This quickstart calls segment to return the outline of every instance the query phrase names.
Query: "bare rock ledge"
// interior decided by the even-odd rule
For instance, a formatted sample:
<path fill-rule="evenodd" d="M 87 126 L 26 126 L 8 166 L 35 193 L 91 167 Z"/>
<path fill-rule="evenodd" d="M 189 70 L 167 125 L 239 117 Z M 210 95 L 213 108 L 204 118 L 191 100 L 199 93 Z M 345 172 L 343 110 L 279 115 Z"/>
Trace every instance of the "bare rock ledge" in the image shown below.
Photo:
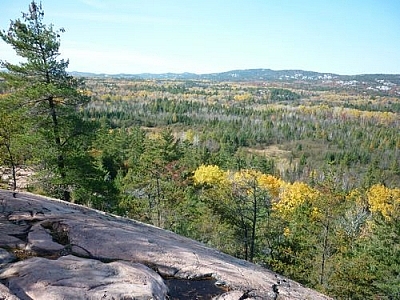
<path fill-rule="evenodd" d="M 15 198 L 11 192 L 0 190 L 0 300 L 59 299 L 217 299 L 221 300 L 264 299 L 331 299 L 323 295 L 257 265 L 229 256 L 200 243 L 165 230 L 139 222 L 58 200 L 27 193 L 18 193 Z"/>

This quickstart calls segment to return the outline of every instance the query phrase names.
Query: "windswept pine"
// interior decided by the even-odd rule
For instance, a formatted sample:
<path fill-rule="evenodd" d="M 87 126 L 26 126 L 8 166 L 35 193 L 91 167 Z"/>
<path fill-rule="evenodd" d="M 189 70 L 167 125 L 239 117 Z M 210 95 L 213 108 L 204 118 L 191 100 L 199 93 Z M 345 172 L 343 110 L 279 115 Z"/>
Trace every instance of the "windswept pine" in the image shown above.
<path fill-rule="evenodd" d="M 6 82 L 6 90 L 9 94 L 1 98 L 2 106 L 7 107 L 8 116 L 14 115 L 16 124 L 30 123 L 30 128 L 26 128 L 27 135 L 36 135 L 35 148 L 37 159 L 37 173 L 40 177 L 40 185 L 44 192 L 68 201 L 73 201 L 82 196 L 83 187 L 91 189 L 86 181 L 95 181 L 103 176 L 92 165 L 90 156 L 86 155 L 96 131 L 96 125 L 92 122 L 83 120 L 79 113 L 80 109 L 90 101 L 84 88 L 82 81 L 78 80 L 67 73 L 68 60 L 60 59 L 60 37 L 64 29 L 55 30 L 53 26 L 44 24 L 44 12 L 41 5 L 32 0 L 28 12 L 22 14 L 22 18 L 11 22 L 8 31 L 0 31 L 0 37 L 15 50 L 16 54 L 23 60 L 18 65 L 1 60 L 1 67 L 7 70 L 0 75 Z M 16 157 L 21 150 L 11 148 L 10 141 L 4 144 L 8 151 L 8 161 L 14 166 Z M 7 142 L 14 139 L 19 132 L 19 128 L 11 128 L 7 132 L 8 136 L 0 132 Z"/>

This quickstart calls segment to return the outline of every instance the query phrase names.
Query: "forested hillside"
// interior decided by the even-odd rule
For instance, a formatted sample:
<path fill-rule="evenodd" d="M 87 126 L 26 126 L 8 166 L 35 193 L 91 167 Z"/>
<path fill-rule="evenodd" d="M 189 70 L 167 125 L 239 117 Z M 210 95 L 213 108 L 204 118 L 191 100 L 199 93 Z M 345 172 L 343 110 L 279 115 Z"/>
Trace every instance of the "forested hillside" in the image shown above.
<path fill-rule="evenodd" d="M 17 168 L 30 169 L 33 174 L 28 189 L 33 192 L 54 196 L 146 222 L 198 240 L 227 253 L 259 264 L 339 299 L 400 299 L 400 98 L 395 88 L 391 93 L 363 86 L 320 84 L 302 80 L 284 81 L 254 81 L 100 78 L 96 77 L 74 78 L 65 71 L 69 63 L 58 59 L 59 33 L 41 23 L 42 10 L 36 7 L 25 18 L 25 22 L 12 22 L 9 32 L 2 32 L 1 38 L 18 49 L 28 63 L 18 66 L 1 62 L 8 72 L 2 72 L 0 84 L 0 163 L 12 169 L 13 179 L 12 189 L 17 187 Z M 29 34 L 41 37 L 32 50 Z"/>
<path fill-rule="evenodd" d="M 399 248 L 398 243 L 400 191 L 400 120 L 396 107 L 400 98 L 342 90 L 335 91 L 289 87 L 282 88 L 275 82 L 268 84 L 197 81 L 127 80 L 88 79 L 87 84 L 93 99 L 82 112 L 85 120 L 98 120 L 107 131 L 94 153 L 100 164 L 108 173 L 120 192 L 119 213 L 146 221 L 207 243 L 235 256 L 256 262 L 333 296 L 344 299 L 361 299 L 379 297 L 390 299 L 399 295 Z"/>

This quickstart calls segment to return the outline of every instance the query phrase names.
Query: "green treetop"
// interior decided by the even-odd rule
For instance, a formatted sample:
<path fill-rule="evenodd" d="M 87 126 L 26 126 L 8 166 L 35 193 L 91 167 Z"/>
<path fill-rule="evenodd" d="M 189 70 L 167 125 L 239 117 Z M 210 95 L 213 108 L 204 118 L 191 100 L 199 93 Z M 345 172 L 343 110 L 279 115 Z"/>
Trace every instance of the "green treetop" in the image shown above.
<path fill-rule="evenodd" d="M 0 76 L 6 80 L 8 90 L 12 92 L 13 98 L 18 100 L 20 105 L 26 107 L 28 116 L 34 121 L 34 131 L 41 134 L 43 145 L 40 145 L 42 161 L 45 162 L 42 167 L 46 172 L 47 183 L 43 187 L 53 195 L 60 197 L 67 201 L 71 201 L 71 192 L 76 184 L 76 178 L 71 174 L 75 174 L 72 157 L 77 153 L 77 149 L 84 149 L 89 140 L 87 136 L 92 129 L 81 120 L 78 111 L 79 107 L 85 104 L 90 99 L 83 92 L 81 83 L 68 74 L 66 70 L 69 64 L 68 60 L 59 59 L 60 35 L 64 30 L 54 30 L 53 25 L 47 25 L 43 23 L 44 13 L 41 4 L 32 1 L 29 7 L 29 13 L 22 13 L 22 18 L 11 22 L 8 30 L 0 31 L 0 36 L 4 42 L 12 46 L 18 56 L 24 59 L 22 63 L 14 64 L 4 61 L 0 61 L 0 67 L 7 69 Z"/>

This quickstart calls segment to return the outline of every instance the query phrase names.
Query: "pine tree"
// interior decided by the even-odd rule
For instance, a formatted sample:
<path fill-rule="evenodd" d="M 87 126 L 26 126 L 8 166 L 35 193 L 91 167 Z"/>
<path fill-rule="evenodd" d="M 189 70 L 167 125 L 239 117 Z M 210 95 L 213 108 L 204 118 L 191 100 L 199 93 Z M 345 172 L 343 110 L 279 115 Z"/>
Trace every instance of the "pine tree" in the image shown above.
<path fill-rule="evenodd" d="M 34 123 L 34 130 L 43 136 L 42 154 L 45 172 L 49 181 L 47 185 L 43 184 L 45 188 L 51 195 L 60 197 L 67 201 L 71 201 L 71 193 L 77 184 L 76 171 L 77 166 L 75 162 L 74 156 L 82 157 L 82 153 L 88 145 L 90 133 L 93 129 L 88 123 L 83 122 L 77 110 L 90 100 L 82 91 L 82 83 L 70 76 L 66 70 L 70 61 L 59 58 L 60 35 L 65 29 L 55 30 L 52 25 L 43 24 L 44 13 L 42 6 L 32 1 L 29 7 L 29 13 L 22 13 L 22 18 L 11 22 L 8 31 L 0 30 L 0 36 L 4 42 L 12 46 L 18 56 L 24 59 L 22 63 L 14 64 L 4 61 L 0 61 L 0 67 L 7 70 L 0 75 L 5 79 L 8 88 L 13 91 L 13 97 L 26 107 L 28 116 Z"/>

